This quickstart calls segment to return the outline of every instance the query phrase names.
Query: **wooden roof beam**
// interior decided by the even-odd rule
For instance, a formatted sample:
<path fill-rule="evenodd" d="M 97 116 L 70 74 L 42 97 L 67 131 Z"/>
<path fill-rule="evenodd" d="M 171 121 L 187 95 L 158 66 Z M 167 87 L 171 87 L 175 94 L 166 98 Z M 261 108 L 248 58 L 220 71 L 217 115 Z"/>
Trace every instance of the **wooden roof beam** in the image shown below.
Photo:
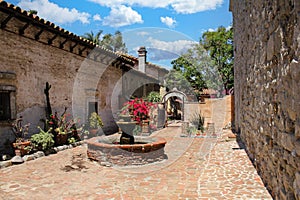
<path fill-rule="evenodd" d="M 73 52 L 73 50 L 78 44 L 78 42 L 76 42 L 75 45 L 71 46 L 73 45 L 70 45 L 70 52 Z"/>
<path fill-rule="evenodd" d="M 58 34 L 55 34 L 53 37 L 48 40 L 48 45 L 51 45 L 56 38 L 57 38 Z"/>
<path fill-rule="evenodd" d="M 22 35 L 24 34 L 25 30 L 29 27 L 30 23 L 31 22 L 27 22 L 23 27 L 19 29 L 19 34 Z"/>
<path fill-rule="evenodd" d="M 86 49 L 86 45 L 84 48 L 80 49 L 79 50 L 79 55 L 82 55 L 83 51 Z"/>
<path fill-rule="evenodd" d="M 62 49 L 63 49 L 65 44 L 68 40 L 68 38 L 66 38 L 64 42 L 63 40 L 62 44 L 61 42 L 59 48 Z"/>
<path fill-rule="evenodd" d="M 41 29 L 35 36 L 35 40 L 39 40 L 41 34 L 43 33 L 44 29 Z"/>
<path fill-rule="evenodd" d="M 9 21 L 12 19 L 13 15 L 14 14 L 9 14 L 1 23 L 1 28 L 4 29 Z"/>

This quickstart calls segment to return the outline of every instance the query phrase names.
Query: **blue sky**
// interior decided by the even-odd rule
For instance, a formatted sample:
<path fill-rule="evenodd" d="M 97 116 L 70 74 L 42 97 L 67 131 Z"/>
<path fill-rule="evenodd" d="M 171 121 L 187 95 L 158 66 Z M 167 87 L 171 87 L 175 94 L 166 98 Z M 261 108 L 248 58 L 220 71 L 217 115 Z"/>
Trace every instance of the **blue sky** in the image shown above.
<path fill-rule="evenodd" d="M 102 29 L 104 34 L 113 33 L 119 29 L 122 33 L 130 55 L 137 56 L 136 52 L 139 46 L 145 46 L 148 50 L 148 61 L 170 68 L 170 61 L 176 58 L 188 48 L 193 43 L 198 42 L 203 32 L 211 30 L 215 30 L 218 26 L 230 27 L 232 23 L 232 16 L 229 10 L 229 0 L 125 0 L 8 0 L 6 1 L 18 6 L 25 10 L 33 9 L 38 11 L 39 16 L 54 23 L 59 26 L 80 36 L 87 32 L 93 31 L 95 33 Z"/>

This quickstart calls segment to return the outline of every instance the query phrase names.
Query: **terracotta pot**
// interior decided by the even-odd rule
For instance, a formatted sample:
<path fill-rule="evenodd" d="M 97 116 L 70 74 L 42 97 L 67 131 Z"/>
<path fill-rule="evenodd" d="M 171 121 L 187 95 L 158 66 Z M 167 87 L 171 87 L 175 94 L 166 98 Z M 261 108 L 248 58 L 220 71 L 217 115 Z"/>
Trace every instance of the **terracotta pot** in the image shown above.
<path fill-rule="evenodd" d="M 57 134 L 55 138 L 55 143 L 58 147 L 59 146 L 67 144 L 68 136 L 68 134 Z"/>
<path fill-rule="evenodd" d="M 97 133 L 99 129 L 91 129 L 93 128 L 89 129 L 90 138 L 91 137 L 96 137 L 97 135 Z"/>
<path fill-rule="evenodd" d="M 25 148 L 31 145 L 31 142 L 29 141 L 25 141 L 23 142 L 13 143 L 13 147 L 15 148 L 15 154 L 19 156 L 23 156 L 29 153 L 29 150 Z"/>

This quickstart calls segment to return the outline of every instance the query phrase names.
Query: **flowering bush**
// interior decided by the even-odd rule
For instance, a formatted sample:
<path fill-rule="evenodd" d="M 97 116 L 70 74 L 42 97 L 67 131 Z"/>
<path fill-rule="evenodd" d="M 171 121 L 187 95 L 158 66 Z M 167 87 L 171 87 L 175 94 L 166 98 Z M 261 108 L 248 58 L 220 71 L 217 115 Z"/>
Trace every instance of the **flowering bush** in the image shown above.
<path fill-rule="evenodd" d="M 150 102 L 145 101 L 141 98 L 136 98 L 132 100 L 125 103 L 121 111 L 121 115 L 129 115 L 127 114 L 133 115 L 133 120 L 140 122 L 144 119 L 146 119 L 149 117 L 149 113 L 151 106 L 154 106 L 154 104 Z"/>
<path fill-rule="evenodd" d="M 76 129 L 76 124 L 80 123 L 79 119 L 75 119 L 70 118 L 70 116 L 71 115 L 66 113 L 66 108 L 65 110 L 61 116 L 59 117 L 57 112 L 56 111 L 54 115 L 52 114 L 51 113 L 50 118 L 48 121 L 48 126 L 53 130 L 55 135 L 58 134 L 62 134 L 73 133 L 77 131 L 79 129 Z M 67 118 L 69 118 L 71 119 L 67 119 Z"/>
<path fill-rule="evenodd" d="M 22 142 L 26 140 L 25 138 L 28 133 L 29 128 L 30 124 L 31 123 L 29 123 L 25 125 L 22 124 L 23 120 L 22 116 L 21 116 L 15 120 L 12 124 L 12 130 L 15 135 L 16 139 L 16 142 Z"/>

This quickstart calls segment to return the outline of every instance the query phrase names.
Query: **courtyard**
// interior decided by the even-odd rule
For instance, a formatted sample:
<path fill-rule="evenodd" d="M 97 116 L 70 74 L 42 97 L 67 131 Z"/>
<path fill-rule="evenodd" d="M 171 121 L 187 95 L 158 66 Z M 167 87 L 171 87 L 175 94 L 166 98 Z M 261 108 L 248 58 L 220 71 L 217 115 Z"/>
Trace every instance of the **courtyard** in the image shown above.
<path fill-rule="evenodd" d="M 169 159 L 163 161 L 141 166 L 109 167 L 102 166 L 88 159 L 86 154 L 87 146 L 83 145 L 18 165 L 0 169 L 0 199 L 102 199 L 223 199 L 272 199 L 248 157 L 243 146 L 239 145 L 235 138 L 228 138 L 229 131 L 220 132 L 217 137 L 201 138 L 181 137 L 181 123 L 176 123 L 153 134 L 163 137 L 168 141 L 164 150 Z"/>

